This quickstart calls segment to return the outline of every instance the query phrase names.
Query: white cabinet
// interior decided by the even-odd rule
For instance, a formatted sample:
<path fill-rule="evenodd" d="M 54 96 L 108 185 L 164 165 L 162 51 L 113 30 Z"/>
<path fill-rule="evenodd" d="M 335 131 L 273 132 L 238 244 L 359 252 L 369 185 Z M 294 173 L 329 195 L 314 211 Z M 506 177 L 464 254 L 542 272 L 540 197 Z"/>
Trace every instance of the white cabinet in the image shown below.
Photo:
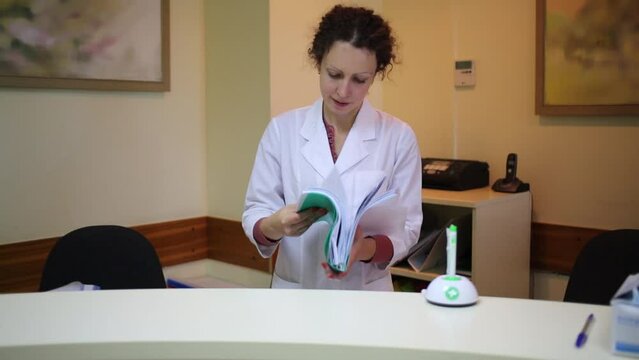
<path fill-rule="evenodd" d="M 470 268 L 465 270 L 460 266 L 458 273 L 469 276 L 477 288 L 480 296 L 492 296 L 530 298 L 530 245 L 531 223 L 531 197 L 530 192 L 511 194 L 494 192 L 487 187 L 463 191 L 449 191 L 429 189 L 422 189 L 422 200 L 426 216 L 433 214 L 444 218 L 468 214 L 472 215 L 471 255 Z M 422 272 L 416 272 L 407 265 L 400 264 L 390 269 L 394 277 L 405 277 L 429 281 L 446 271 L 442 266 Z"/>

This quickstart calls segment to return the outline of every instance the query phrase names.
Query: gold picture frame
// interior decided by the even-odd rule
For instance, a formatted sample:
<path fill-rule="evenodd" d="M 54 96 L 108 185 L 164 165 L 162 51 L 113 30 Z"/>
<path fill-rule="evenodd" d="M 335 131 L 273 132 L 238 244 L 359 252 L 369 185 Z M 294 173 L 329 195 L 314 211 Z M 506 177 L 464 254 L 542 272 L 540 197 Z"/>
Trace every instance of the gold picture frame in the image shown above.
<path fill-rule="evenodd" d="M 6 38 L 0 40 L 0 87 L 73 89 L 92 90 L 165 92 L 170 90 L 170 47 L 169 0 L 85 0 L 81 1 L 9 2 L 0 12 L 0 35 Z"/>
<path fill-rule="evenodd" d="M 536 0 L 536 50 L 535 113 L 539 115 L 556 116 L 589 115 L 639 115 L 639 51 L 639 2 L 617 2 L 632 9 L 615 8 L 610 2 L 587 0 Z"/>

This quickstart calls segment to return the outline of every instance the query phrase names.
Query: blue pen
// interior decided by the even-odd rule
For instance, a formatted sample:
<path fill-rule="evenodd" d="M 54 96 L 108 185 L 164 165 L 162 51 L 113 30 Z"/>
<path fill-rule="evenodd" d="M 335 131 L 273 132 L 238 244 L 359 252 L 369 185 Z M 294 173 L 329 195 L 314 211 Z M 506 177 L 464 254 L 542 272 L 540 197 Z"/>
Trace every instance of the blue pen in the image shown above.
<path fill-rule="evenodd" d="M 594 315 L 591 313 L 586 320 L 586 321 L 580 333 L 578 334 L 575 345 L 578 348 L 582 347 L 585 343 L 586 342 L 588 337 L 588 333 L 592 323 L 594 320 Z"/>

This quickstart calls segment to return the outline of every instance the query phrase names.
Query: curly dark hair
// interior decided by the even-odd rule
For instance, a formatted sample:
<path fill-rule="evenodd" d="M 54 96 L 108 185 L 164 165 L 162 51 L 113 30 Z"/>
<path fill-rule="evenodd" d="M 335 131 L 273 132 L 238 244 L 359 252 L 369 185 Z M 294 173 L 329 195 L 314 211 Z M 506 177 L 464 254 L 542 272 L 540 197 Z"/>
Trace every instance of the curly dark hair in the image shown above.
<path fill-rule="evenodd" d="M 395 51 L 397 45 L 390 26 L 384 19 L 369 9 L 361 7 L 349 7 L 341 5 L 336 5 L 322 17 L 308 52 L 309 56 L 319 70 L 323 58 L 337 40 L 349 43 L 356 48 L 369 50 L 375 54 L 377 62 L 376 74 L 381 74 L 382 80 L 397 62 Z"/>

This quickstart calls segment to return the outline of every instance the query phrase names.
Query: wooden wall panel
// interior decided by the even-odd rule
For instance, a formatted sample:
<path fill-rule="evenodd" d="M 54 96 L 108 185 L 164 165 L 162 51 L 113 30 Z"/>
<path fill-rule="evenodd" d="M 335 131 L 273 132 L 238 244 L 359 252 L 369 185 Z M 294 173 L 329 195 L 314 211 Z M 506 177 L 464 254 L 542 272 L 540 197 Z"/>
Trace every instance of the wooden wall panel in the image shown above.
<path fill-rule="evenodd" d="M 207 217 L 200 217 L 191 219 L 179 220 L 147 225 L 135 226 L 132 228 L 143 234 L 151 242 L 159 256 L 162 266 L 168 266 L 191 261 L 207 258 L 208 252 Z"/>
<path fill-rule="evenodd" d="M 206 217 L 196 218 L 159 223 L 132 227 L 147 237 L 155 248 L 163 266 L 171 265 L 194 260 L 206 258 L 208 251 L 208 243 L 206 227 L 207 223 Z M 48 255 L 58 238 L 50 238 L 38 240 L 0 245 L 0 293 L 13 292 L 26 292 L 37 291 L 40 281 L 42 271 Z"/>
<path fill-rule="evenodd" d="M 25 292 L 36 291 L 39 286 L 42 271 L 48 254 L 58 238 L 49 238 L 45 239 L 9 244 L 0 246 L 0 293 L 7 292 Z"/>
<path fill-rule="evenodd" d="M 163 266 L 167 266 L 205 258 L 209 258 L 272 273 L 274 259 L 263 259 L 246 237 L 239 221 L 228 220 L 209 217 L 193 218 L 132 227 L 147 237 L 156 249 Z M 533 223 L 531 245 L 531 269 L 536 270 L 545 270 L 569 275 L 577 255 L 587 241 L 604 230 L 537 223 Z M 50 238 L 38 240 L 0 245 L 0 293 L 37 291 L 42 270 L 47 256 L 58 238 Z"/>
<path fill-rule="evenodd" d="M 237 265 L 267 272 L 272 272 L 273 264 L 272 260 L 262 258 L 253 244 L 251 244 L 244 233 L 241 222 L 237 221 L 208 217 L 209 258 Z"/>
<path fill-rule="evenodd" d="M 533 223 L 531 238 L 531 269 L 550 271 L 569 275 L 579 252 L 587 241 L 604 230 L 537 223 Z M 213 218 L 209 218 L 209 258 L 259 270 L 272 272 L 276 256 L 269 260 L 261 258 L 254 247 L 247 239 L 239 221 L 226 220 Z"/>
<path fill-rule="evenodd" d="M 604 230 L 537 223 L 533 223 L 531 238 L 531 268 L 535 270 L 544 270 L 569 275 L 571 272 L 577 256 L 586 243 L 592 238 L 606 230 Z"/>

